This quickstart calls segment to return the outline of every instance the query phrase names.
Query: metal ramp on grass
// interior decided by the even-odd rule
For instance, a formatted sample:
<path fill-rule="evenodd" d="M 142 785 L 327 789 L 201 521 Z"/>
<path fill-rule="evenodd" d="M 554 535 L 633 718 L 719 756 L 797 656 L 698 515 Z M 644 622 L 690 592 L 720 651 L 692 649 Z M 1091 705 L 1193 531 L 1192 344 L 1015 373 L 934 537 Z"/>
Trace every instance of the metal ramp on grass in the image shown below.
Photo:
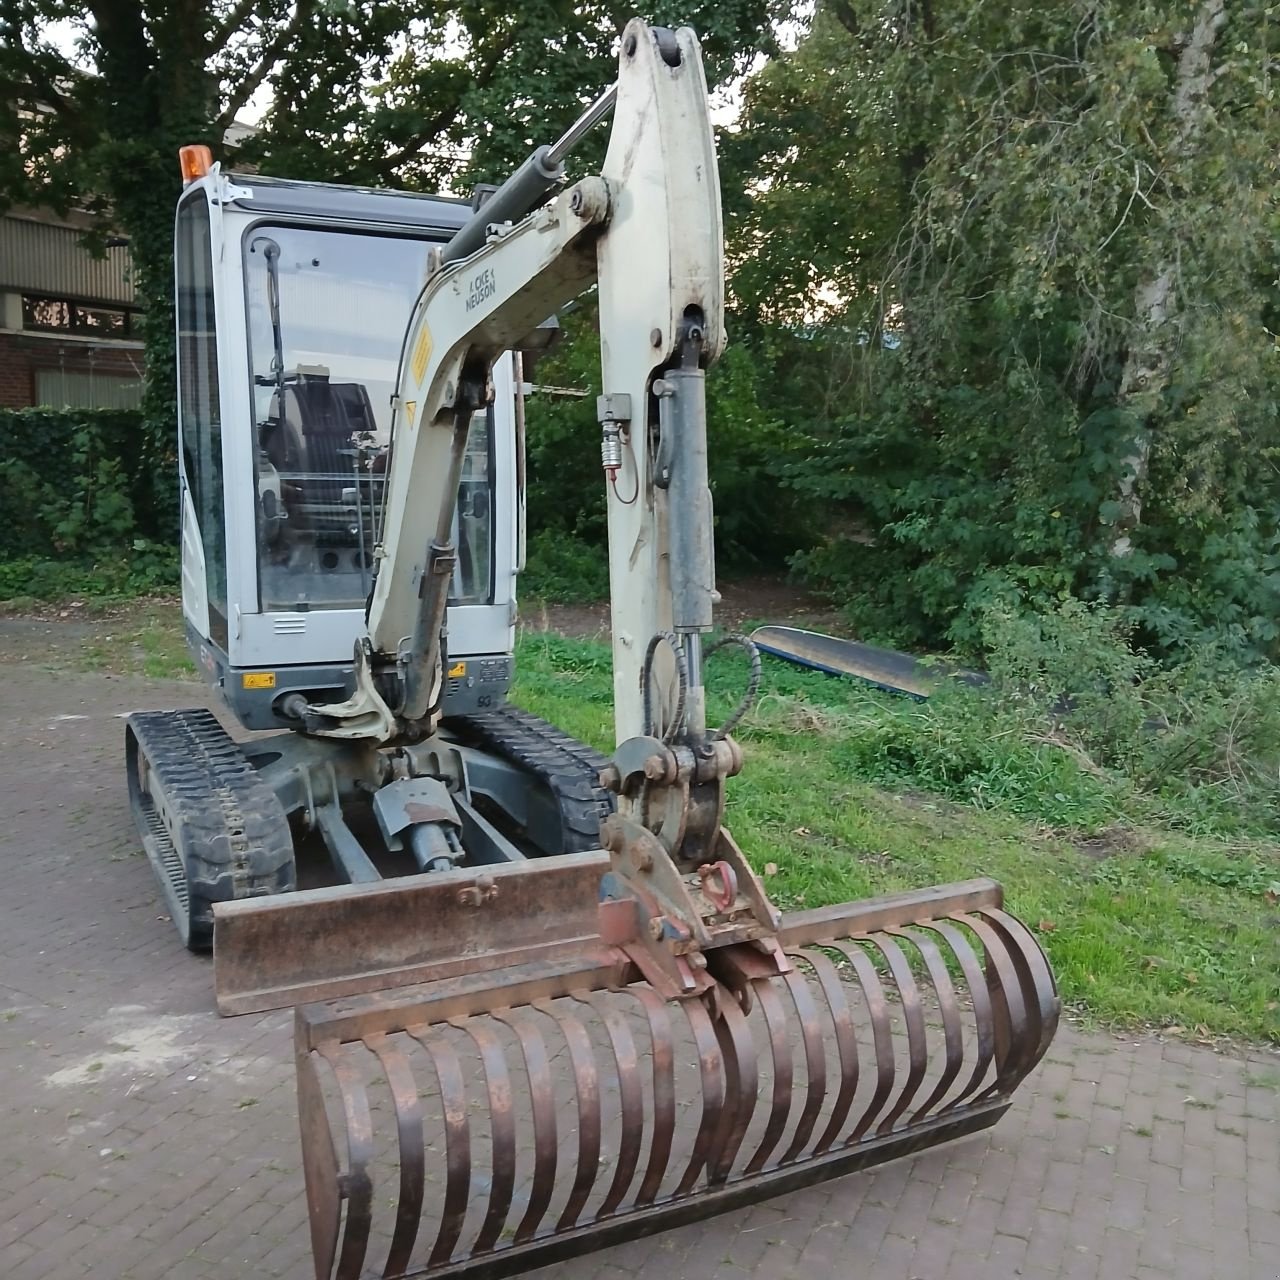
<path fill-rule="evenodd" d="M 951 676 L 971 685 L 986 683 L 986 677 L 979 673 L 961 670 L 942 664 L 926 663 L 901 652 L 794 627 L 767 625 L 753 630 L 751 640 L 762 652 L 829 674 L 852 677 L 884 691 L 908 696 L 920 701 L 926 700 L 937 688 L 942 678 Z"/>

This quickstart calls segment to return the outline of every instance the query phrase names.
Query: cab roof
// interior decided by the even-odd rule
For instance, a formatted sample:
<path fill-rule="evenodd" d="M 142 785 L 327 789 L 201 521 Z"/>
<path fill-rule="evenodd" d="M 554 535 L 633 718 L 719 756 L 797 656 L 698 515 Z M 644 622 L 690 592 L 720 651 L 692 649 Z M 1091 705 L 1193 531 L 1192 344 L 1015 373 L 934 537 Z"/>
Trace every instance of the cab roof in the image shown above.
<path fill-rule="evenodd" d="M 230 203 L 246 211 L 278 215 L 404 227 L 452 234 L 472 216 L 473 208 L 471 201 L 455 197 L 430 195 L 399 191 L 284 179 L 257 174 L 224 174 L 234 188 L 250 192 L 251 196 L 232 196 Z"/>

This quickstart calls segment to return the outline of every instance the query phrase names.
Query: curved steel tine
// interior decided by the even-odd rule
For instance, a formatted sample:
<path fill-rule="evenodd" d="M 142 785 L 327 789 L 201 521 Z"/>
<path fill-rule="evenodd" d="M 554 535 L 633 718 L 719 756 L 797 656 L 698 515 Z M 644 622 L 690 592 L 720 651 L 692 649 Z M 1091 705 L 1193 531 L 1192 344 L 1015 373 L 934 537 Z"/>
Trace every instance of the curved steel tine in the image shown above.
<path fill-rule="evenodd" d="M 879 976 L 867 955 L 854 941 L 836 940 L 831 945 L 843 955 L 852 967 L 865 996 L 872 1024 L 877 1073 L 877 1082 L 872 1098 L 844 1144 L 853 1145 L 866 1133 L 883 1107 L 892 1089 L 895 1073 L 895 1060 L 888 1006 Z"/>
<path fill-rule="evenodd" d="M 994 1009 L 997 1028 L 996 1079 L 979 1097 L 984 1098 L 993 1094 L 1006 1094 L 1023 1076 L 1022 1060 L 1028 1048 L 1027 1017 L 1020 980 L 1008 952 L 993 928 L 985 921 L 964 913 L 957 913 L 950 918 L 966 925 L 981 941 L 990 964 L 995 970 L 1001 1008 Z M 1001 1018 L 1005 1020 L 1008 1043 L 1002 1046 L 998 1032 Z M 997 996 L 993 993 L 993 1006 Z"/>
<path fill-rule="evenodd" d="M 450 1019 L 450 1025 L 468 1036 L 480 1051 L 488 1094 L 492 1163 L 490 1173 L 490 1197 L 485 1217 L 472 1249 L 474 1255 L 492 1250 L 502 1232 L 514 1193 L 516 1158 L 514 1108 L 510 1077 L 503 1046 L 493 1032 L 481 1024 L 480 1018 L 471 1016 Z"/>
<path fill-rule="evenodd" d="M 875 931 L 866 939 L 884 955 L 901 998 L 903 1018 L 906 1025 L 909 1057 L 907 1078 L 895 1103 L 877 1127 L 876 1133 L 882 1135 L 891 1131 L 911 1103 L 923 1080 L 927 1069 L 928 1051 L 927 1037 L 922 1005 L 917 985 L 908 960 L 896 941 L 883 932 Z"/>
<path fill-rule="evenodd" d="M 782 1136 L 789 1116 L 793 1094 L 793 1059 L 786 1016 L 780 998 L 770 978 L 760 978 L 751 983 L 764 1016 L 769 1035 L 773 1072 L 772 1108 L 761 1142 L 745 1168 L 744 1173 L 750 1176 L 760 1170 Z"/>
<path fill-rule="evenodd" d="M 367 1096 L 359 1075 L 347 1059 L 345 1048 L 335 1040 L 319 1044 L 318 1050 L 332 1069 L 340 1090 L 345 1121 L 349 1171 L 340 1179 L 344 1197 L 348 1201 L 335 1280 L 355 1280 L 361 1273 L 370 1235 L 373 1182 L 368 1167 L 372 1157 L 372 1128 Z"/>
<path fill-rule="evenodd" d="M 973 913 L 984 920 L 997 938 L 1015 973 L 1026 1017 L 1026 1030 L 1017 1052 L 1011 1052 L 1011 1057 L 1017 1064 L 1016 1073 L 1007 1086 L 1011 1090 L 1023 1079 L 1038 1059 L 1038 1052 L 1044 1020 L 1035 982 L 1025 951 L 999 918 L 1004 913 L 990 913 L 984 910 Z"/>
<path fill-rule="evenodd" d="M 723 1184 L 730 1175 L 753 1117 L 758 1098 L 759 1078 L 756 1047 L 747 1014 L 737 1000 L 726 994 L 720 1006 L 720 1016 L 714 1025 L 726 1066 L 726 1099 L 725 1110 L 715 1136 L 715 1142 L 709 1163 L 709 1182 Z"/>
<path fill-rule="evenodd" d="M 596 1215 L 597 1219 L 610 1216 L 616 1211 L 631 1183 L 637 1167 L 644 1132 L 644 1100 L 638 1072 L 638 1058 L 633 1037 L 626 1022 L 615 1009 L 601 1004 L 602 997 L 596 992 L 588 996 L 575 995 L 574 999 L 587 1005 L 605 1024 L 618 1074 L 620 1105 L 620 1141 L 615 1173 L 604 1199 Z"/>
<path fill-rule="evenodd" d="M 638 985 L 628 988 L 629 993 L 639 999 L 647 1017 L 650 1033 L 653 1080 L 654 1116 L 652 1140 L 646 1170 L 635 1201 L 637 1207 L 652 1203 L 659 1191 L 669 1160 L 675 1125 L 674 1053 L 670 1022 L 665 1003 L 650 989 Z"/>
<path fill-rule="evenodd" d="M 1002 926 L 1011 946 L 1016 946 L 1023 955 L 1040 1015 L 1040 1033 L 1037 1049 L 1028 1068 L 1033 1067 L 1041 1058 L 1051 1042 L 1058 1025 L 1061 1005 L 1052 971 L 1041 945 L 1025 924 L 1016 917 L 1001 909 L 982 909 L 981 914 Z"/>
<path fill-rule="evenodd" d="M 726 1079 L 729 1068 L 722 1055 L 723 1040 L 720 1035 L 720 1023 L 713 1029 L 710 1017 L 701 1001 L 695 998 L 681 1002 L 680 1006 L 685 1013 L 695 1038 L 698 1051 L 702 1090 L 702 1117 L 689 1162 L 673 1194 L 674 1199 L 688 1194 L 705 1164 L 720 1149 L 716 1139 L 726 1104 Z"/>
<path fill-rule="evenodd" d="M 528 1017 L 517 1017 L 509 1010 L 500 1010 L 493 1014 L 494 1018 L 510 1028 L 518 1038 L 529 1084 L 535 1148 L 533 1177 L 527 1209 L 514 1233 L 514 1243 L 519 1244 L 533 1237 L 548 1209 L 554 1188 L 558 1151 L 554 1091 L 545 1042 L 539 1030 Z"/>
<path fill-rule="evenodd" d="M 841 1082 L 829 1120 L 813 1149 L 814 1156 L 824 1153 L 835 1140 L 847 1117 L 856 1093 L 859 1076 L 859 1065 L 857 1037 L 843 984 L 831 959 L 815 948 L 787 952 L 789 956 L 802 957 L 814 968 L 832 1017 L 841 1071 Z"/>
<path fill-rule="evenodd" d="M 932 919 L 921 922 L 921 927 L 936 933 L 945 941 L 961 967 L 973 1007 L 977 1041 L 975 1064 L 971 1075 L 959 1093 L 943 1108 L 944 1113 L 961 1105 L 979 1088 L 993 1059 L 995 1049 L 994 1018 L 989 991 L 982 970 L 972 946 L 966 936 L 953 924 L 946 920 Z"/>
<path fill-rule="evenodd" d="M 407 1033 L 420 1044 L 432 1062 L 438 1081 L 445 1125 L 446 1149 L 446 1187 L 440 1223 L 427 1265 L 433 1267 L 443 1264 L 451 1258 L 466 1219 L 470 1194 L 471 1170 L 471 1150 L 466 1087 L 457 1053 L 443 1036 L 432 1036 L 427 1025 L 407 1027 Z"/>
<path fill-rule="evenodd" d="M 564 1231 L 576 1225 L 598 1174 L 601 1132 L 601 1114 L 598 1073 L 594 1060 L 594 1051 L 589 1037 L 581 1022 L 565 1010 L 555 1008 L 548 1000 L 537 1000 L 532 1006 L 557 1023 L 566 1040 L 573 1072 L 578 1111 L 578 1156 L 575 1178 L 568 1200 L 556 1224 L 555 1231 Z"/>
<path fill-rule="evenodd" d="M 922 957 L 931 984 L 937 996 L 943 1026 L 945 1059 L 942 1074 L 931 1093 L 912 1115 L 912 1121 L 922 1120 L 939 1104 L 958 1074 L 963 1063 L 964 1044 L 958 1002 L 944 961 L 936 945 L 928 937 L 905 928 L 893 927 L 884 930 L 888 934 L 912 944 Z"/>
<path fill-rule="evenodd" d="M 419 1229 L 425 1186 L 425 1154 L 421 1105 L 417 1086 L 407 1057 L 384 1033 L 372 1033 L 364 1037 L 364 1042 L 378 1058 L 391 1090 L 396 1114 L 400 1173 L 400 1186 L 394 1230 L 383 1273 L 384 1277 L 398 1276 L 407 1269 Z"/>
<path fill-rule="evenodd" d="M 340 1226 L 342 1193 L 335 1145 L 327 1114 L 314 1051 L 304 1051 L 297 1054 L 298 1106 L 306 1193 L 316 1280 L 328 1280 L 333 1270 Z"/>
<path fill-rule="evenodd" d="M 804 974 L 794 967 L 783 976 L 800 1021 L 805 1053 L 806 1071 L 806 1099 L 791 1142 L 778 1163 L 784 1165 L 796 1159 L 810 1138 L 826 1096 L 826 1051 L 817 1009 Z"/>

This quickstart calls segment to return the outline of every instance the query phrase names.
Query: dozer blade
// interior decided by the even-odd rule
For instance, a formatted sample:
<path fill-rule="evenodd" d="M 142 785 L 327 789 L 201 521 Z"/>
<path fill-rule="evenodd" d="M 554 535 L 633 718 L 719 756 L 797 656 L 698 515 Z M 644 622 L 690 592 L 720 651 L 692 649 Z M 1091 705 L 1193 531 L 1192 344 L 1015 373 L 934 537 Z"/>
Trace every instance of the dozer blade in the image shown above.
<path fill-rule="evenodd" d="M 580 939 L 573 955 L 471 954 L 469 974 L 456 959 L 450 976 L 408 989 L 298 1009 L 296 1043 L 303 1156 L 317 1277 L 499 1277 L 551 1263 L 934 1146 L 994 1124 L 1050 1043 L 1060 1007 L 1047 962 L 1031 932 L 1003 910 L 999 885 L 975 881 L 785 916 L 778 938 L 793 968 L 782 975 L 762 951 L 744 943 L 707 954 L 716 998 L 662 1002 L 614 947 Z M 517 889 L 538 893 L 528 872 Z"/>
<path fill-rule="evenodd" d="M 579 955 L 583 947 L 597 941 L 597 898 L 601 878 L 609 868 L 608 854 L 599 851 L 491 866 L 400 877 L 367 884 L 336 886 L 218 904 L 214 907 L 214 971 L 217 1008 L 224 1016 L 251 1013 L 440 979 L 500 963 L 514 964 Z"/>

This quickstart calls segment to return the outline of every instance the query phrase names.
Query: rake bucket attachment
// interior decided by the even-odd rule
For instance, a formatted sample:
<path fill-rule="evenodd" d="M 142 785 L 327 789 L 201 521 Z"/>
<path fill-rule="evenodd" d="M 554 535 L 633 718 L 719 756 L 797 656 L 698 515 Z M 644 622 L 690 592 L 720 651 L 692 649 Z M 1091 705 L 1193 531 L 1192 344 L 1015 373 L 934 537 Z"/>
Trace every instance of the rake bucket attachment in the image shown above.
<path fill-rule="evenodd" d="M 1004 910 L 998 884 L 978 880 L 786 916 L 777 938 L 792 967 L 787 973 L 752 944 L 728 945 L 707 954 L 714 999 L 660 1000 L 618 948 L 581 939 L 574 952 L 506 963 L 500 953 L 474 957 L 474 970 L 402 990 L 298 1009 L 296 1039 L 303 1155 L 317 1277 L 504 1277 L 934 1146 L 994 1124 L 1051 1041 L 1060 1008 L 1049 966 L 1032 934 Z"/>

